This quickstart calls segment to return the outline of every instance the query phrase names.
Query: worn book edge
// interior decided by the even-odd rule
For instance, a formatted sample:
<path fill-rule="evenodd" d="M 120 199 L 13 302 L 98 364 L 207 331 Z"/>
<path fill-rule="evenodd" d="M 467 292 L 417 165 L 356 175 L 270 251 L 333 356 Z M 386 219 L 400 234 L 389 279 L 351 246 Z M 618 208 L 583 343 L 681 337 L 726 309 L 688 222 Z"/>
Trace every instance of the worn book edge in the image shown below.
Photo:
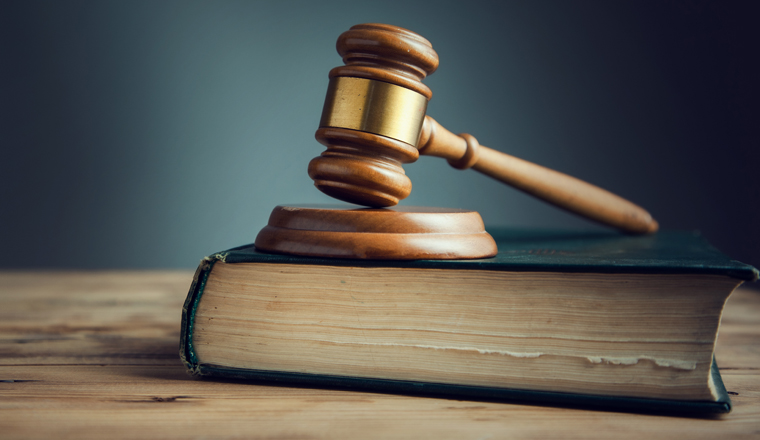
<path fill-rule="evenodd" d="M 315 374 L 232 368 L 223 366 L 199 363 L 192 344 L 195 314 L 211 270 L 217 261 L 225 262 L 229 253 L 223 252 L 205 258 L 196 270 L 190 290 L 183 306 L 180 341 L 180 357 L 190 374 L 194 376 L 250 380 L 274 384 L 319 387 L 374 392 L 419 395 L 429 395 L 438 397 L 534 404 L 545 404 L 583 408 L 653 413 L 717 414 L 730 412 L 732 404 L 719 372 L 717 364 L 713 357 L 711 375 L 718 399 L 714 401 L 675 400 L 553 392 L 451 384 Z"/>

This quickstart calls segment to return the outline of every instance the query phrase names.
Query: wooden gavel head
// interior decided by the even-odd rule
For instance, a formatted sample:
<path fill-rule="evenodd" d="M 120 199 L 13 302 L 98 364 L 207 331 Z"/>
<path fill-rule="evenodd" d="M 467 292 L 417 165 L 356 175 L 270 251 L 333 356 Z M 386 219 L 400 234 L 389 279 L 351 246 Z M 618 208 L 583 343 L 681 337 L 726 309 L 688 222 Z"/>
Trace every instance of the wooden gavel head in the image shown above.
<path fill-rule="evenodd" d="M 420 137 L 428 101 L 432 96 L 431 90 L 420 81 L 438 67 L 438 56 L 426 39 L 406 29 L 384 24 L 363 24 L 354 26 L 340 36 L 337 42 L 337 50 L 346 65 L 332 69 L 329 74 L 330 81 L 320 124 L 315 137 L 328 149 L 310 162 L 308 171 L 317 188 L 329 196 L 352 203 L 375 207 L 393 206 L 411 193 L 411 183 L 401 164 L 413 162 L 420 156 L 416 146 Z"/>

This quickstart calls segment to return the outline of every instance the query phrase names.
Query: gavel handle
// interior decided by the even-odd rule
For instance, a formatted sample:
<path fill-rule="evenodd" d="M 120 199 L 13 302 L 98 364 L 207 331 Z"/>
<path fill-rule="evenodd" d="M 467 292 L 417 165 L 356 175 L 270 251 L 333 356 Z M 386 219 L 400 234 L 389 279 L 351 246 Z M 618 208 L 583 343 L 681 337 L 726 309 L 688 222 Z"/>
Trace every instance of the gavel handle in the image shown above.
<path fill-rule="evenodd" d="M 628 233 L 639 234 L 652 233 L 658 231 L 658 224 L 646 210 L 618 196 L 596 186 L 570 176 L 480 145 L 475 138 L 467 134 L 455 135 L 440 125 L 431 116 L 426 115 L 418 148 L 419 154 L 446 158 L 453 167 L 461 169 L 473 168 L 482 173 L 550 203 L 590 219 L 619 229 Z"/>

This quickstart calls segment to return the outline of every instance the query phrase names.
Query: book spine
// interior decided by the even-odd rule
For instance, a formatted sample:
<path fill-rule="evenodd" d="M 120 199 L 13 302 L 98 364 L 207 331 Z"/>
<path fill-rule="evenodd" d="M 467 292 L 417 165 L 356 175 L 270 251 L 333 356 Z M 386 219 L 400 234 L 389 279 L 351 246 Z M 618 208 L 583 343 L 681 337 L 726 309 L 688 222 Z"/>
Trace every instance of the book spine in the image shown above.
<path fill-rule="evenodd" d="M 196 271 L 192 283 L 182 309 L 181 329 L 179 350 L 180 358 L 190 374 L 195 376 L 202 374 L 199 368 L 198 362 L 193 349 L 192 339 L 193 335 L 195 314 L 197 307 L 203 293 L 209 275 L 215 263 L 218 259 L 216 255 L 203 258 Z"/>

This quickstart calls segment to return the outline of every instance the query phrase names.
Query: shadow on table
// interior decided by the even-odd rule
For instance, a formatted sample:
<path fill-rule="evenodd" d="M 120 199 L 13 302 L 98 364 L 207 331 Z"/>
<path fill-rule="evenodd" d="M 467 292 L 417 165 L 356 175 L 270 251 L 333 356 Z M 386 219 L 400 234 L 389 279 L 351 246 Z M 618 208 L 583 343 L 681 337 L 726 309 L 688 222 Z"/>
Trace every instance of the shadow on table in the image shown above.
<path fill-rule="evenodd" d="M 680 410 L 676 408 L 647 408 L 636 406 L 610 405 L 608 400 L 591 398 L 579 401 L 577 396 L 569 396 L 563 401 L 561 396 L 550 396 L 554 399 L 549 401 L 540 393 L 511 390 L 511 398 L 474 396 L 463 398 L 461 394 L 448 395 L 444 392 L 406 391 L 407 392 L 387 391 L 381 389 L 333 384 L 326 386 L 316 386 L 312 384 L 298 383 L 298 381 L 254 379 L 209 377 L 195 377 L 190 375 L 177 356 L 177 366 L 149 366 L 133 369 L 128 373 L 132 376 L 170 381 L 189 381 L 204 384 L 204 389 L 218 385 L 221 390 L 231 387 L 263 387 L 288 389 L 335 391 L 346 393 L 347 397 L 356 393 L 371 394 L 379 396 L 405 396 L 411 398 L 437 399 L 451 401 L 493 403 L 508 405 L 523 405 L 614 413 L 630 413 L 656 416 L 720 420 L 724 414 L 694 411 L 694 409 Z"/>

